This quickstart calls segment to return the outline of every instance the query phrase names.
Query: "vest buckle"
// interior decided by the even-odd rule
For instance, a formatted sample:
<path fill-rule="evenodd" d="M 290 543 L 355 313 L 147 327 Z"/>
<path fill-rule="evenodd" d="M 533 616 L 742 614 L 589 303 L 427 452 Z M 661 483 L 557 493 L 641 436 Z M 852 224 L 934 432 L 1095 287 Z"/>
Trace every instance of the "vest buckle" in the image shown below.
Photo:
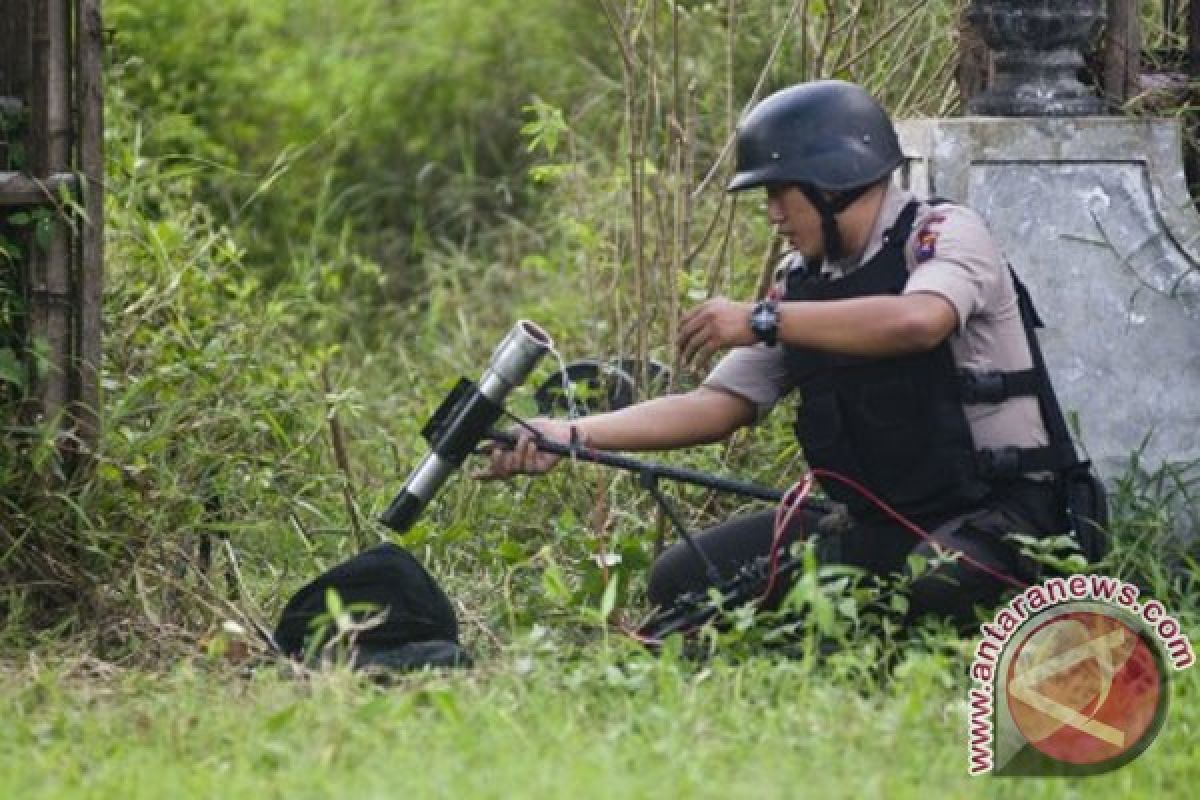
<path fill-rule="evenodd" d="M 959 375 L 961 398 L 965 404 L 998 403 L 1008 399 L 1009 395 L 1005 373 L 998 371 L 980 371 L 960 370 Z"/>
<path fill-rule="evenodd" d="M 986 479 L 1007 478 L 1013 478 L 1021 473 L 1021 449 L 1014 446 L 1000 448 L 989 448 L 978 451 L 976 461 L 977 469 L 981 477 Z"/>

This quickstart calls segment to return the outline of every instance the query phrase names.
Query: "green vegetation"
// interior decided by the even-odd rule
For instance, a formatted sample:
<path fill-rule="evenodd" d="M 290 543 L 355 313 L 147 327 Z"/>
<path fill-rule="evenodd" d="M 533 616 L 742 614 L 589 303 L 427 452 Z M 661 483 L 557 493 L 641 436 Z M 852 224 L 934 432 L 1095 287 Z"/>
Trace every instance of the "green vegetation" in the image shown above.
<path fill-rule="evenodd" d="M 915 3 L 921 13 L 898 19 L 875 7 L 836 13 L 779 2 L 737 12 L 710 5 L 637 11 L 642 6 L 500 3 L 481 8 L 455 3 L 258 4 L 229 0 L 204 6 L 167 2 L 152 14 L 129 2 L 106 7 L 116 31 L 109 53 L 105 432 L 94 474 L 69 487 L 44 478 L 61 472 L 52 427 L 15 431 L 3 454 L 6 602 L 14 619 L 85 629 L 111 615 L 125 620 L 100 637 L 108 658 L 140 650 L 143 622 L 190 633 L 214 623 L 233 582 L 243 611 L 271 617 L 285 588 L 384 534 L 372 521 L 422 449 L 418 428 L 458 374 L 473 375 L 514 318 L 530 317 L 549 329 L 565 355 L 626 354 L 670 359 L 670 335 L 682 306 L 711 291 L 751 292 L 763 263 L 764 224 L 758 213 L 733 213 L 717 179 L 700 186 L 746 100 L 794 77 L 827 73 L 858 77 L 883 91 L 898 108 L 936 112 L 952 104 L 951 40 L 934 36 L 954 15 L 950 5 Z M 623 558 L 622 585 L 635 589 L 652 547 L 646 501 L 622 479 L 604 483 L 586 471 L 584 484 L 566 479 L 498 487 L 458 482 L 409 540 L 439 570 L 482 598 L 539 586 L 550 564 L 563 571 L 562 592 L 517 597 L 517 611 L 465 600 L 492 624 L 530 621 L 554 605 L 568 610 L 599 595 L 600 575 L 589 566 L 595 524 L 610 529 L 611 545 Z M 781 419 L 730 448 L 713 448 L 680 458 L 774 482 L 798 466 Z M 921 51 L 913 72 L 896 81 L 887 46 Z M 513 513 L 515 497 L 550 511 L 545 521 Z M 337 464 L 331 440 L 334 424 L 346 438 L 348 463 Z M 697 504 L 696 524 L 723 512 L 720 499 Z"/>
<path fill-rule="evenodd" d="M 291 680 L 260 662 L 254 624 L 270 625 L 288 594 L 324 568 L 387 535 L 375 520 L 425 446 L 418 429 L 459 374 L 475 377 L 498 338 L 521 316 L 543 324 L 567 358 L 624 354 L 669 360 L 679 310 L 711 293 L 751 294 L 761 277 L 768 237 L 761 214 L 722 195 L 722 152 L 739 110 L 754 95 L 805 77 L 838 76 L 864 81 L 900 114 L 948 114 L 958 106 L 952 79 L 956 2 L 562 3 L 549 0 L 376 0 L 141 4 L 109 0 L 107 262 L 104 435 L 93 472 L 65 485 L 51 428 L 4 426 L 0 447 L 0 705 L 10 724 L 0 748 L 0 797 L 554 796 L 793 796 L 802 794 L 1076 796 L 1103 784 L 1106 796 L 1170 796 L 1195 783 L 1196 672 L 1184 674 L 1162 739 L 1133 767 L 1094 783 L 969 782 L 964 771 L 965 642 L 935 630 L 900 643 L 870 639 L 825 663 L 765 656 L 746 637 L 728 634 L 710 663 L 650 658 L 603 628 L 604 611 L 635 615 L 659 526 L 653 506 L 626 478 L 569 465 L 543 480 L 496 485 L 455 480 L 405 541 L 455 598 L 476 671 L 411 677 L 386 690 L 338 671 Z M 1193 621 L 1196 607 L 1190 554 L 1166 551 L 1176 512 L 1196 478 L 1175 472 L 1121 485 L 1113 566 Z M 782 415 L 729 445 L 670 456 L 674 462 L 774 484 L 802 468 Z M 729 514 L 736 501 L 684 489 L 678 496 L 694 528 Z M 6 376 L 11 295 L 0 281 L 0 401 L 8 408 L 19 394 Z M 618 555 L 610 594 L 596 554 Z M 825 632 L 851 634 L 852 619 L 842 611 Z M 334 431 L 346 442 L 346 461 L 335 456 Z M 899 662 L 888 681 L 874 665 Z M 12 262 L 0 238 L 0 269 Z M 531 411 L 528 391 L 513 406 Z"/>
<path fill-rule="evenodd" d="M 101 665 L 79 662 L 0 679 L 0 706 L 9 721 L 0 748 L 0 788 L 9 798 L 100 798 L 219 797 L 223 798 L 436 797 L 726 798 L 867 797 L 1132 798 L 1189 796 L 1196 777 L 1197 683 L 1194 669 L 1176 687 L 1173 711 L 1157 742 L 1140 759 L 1116 773 L 1084 780 L 977 779 L 966 776 L 960 654 L 921 653 L 905 662 L 891 686 L 876 687 L 852 665 L 814 671 L 797 662 L 757 659 L 735 665 L 718 663 L 705 668 L 653 659 L 621 647 L 590 647 L 585 658 L 564 659 L 527 637 L 484 669 L 469 675 L 417 676 L 384 690 L 337 672 L 308 683 L 278 679 L 272 672 L 230 681 L 223 672 L 190 665 L 164 674 L 111 674 Z"/>

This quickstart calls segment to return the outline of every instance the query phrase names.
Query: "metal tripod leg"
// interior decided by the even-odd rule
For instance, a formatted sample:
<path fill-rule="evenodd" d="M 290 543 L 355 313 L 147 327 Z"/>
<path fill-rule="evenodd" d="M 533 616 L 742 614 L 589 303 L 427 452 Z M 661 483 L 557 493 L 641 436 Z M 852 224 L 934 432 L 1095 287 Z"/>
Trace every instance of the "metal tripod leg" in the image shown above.
<path fill-rule="evenodd" d="M 658 487 L 658 474 L 652 470 L 646 470 L 639 473 L 639 485 L 651 494 L 670 520 L 686 544 L 702 563 L 707 577 L 713 587 L 719 586 L 722 580 L 720 574 L 715 565 L 698 545 Z"/>

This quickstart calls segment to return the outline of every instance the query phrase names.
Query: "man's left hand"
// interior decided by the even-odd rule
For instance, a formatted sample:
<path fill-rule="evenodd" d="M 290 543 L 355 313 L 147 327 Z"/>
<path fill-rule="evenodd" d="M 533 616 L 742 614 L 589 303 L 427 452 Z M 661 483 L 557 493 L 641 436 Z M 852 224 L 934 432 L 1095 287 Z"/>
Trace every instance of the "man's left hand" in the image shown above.
<path fill-rule="evenodd" d="M 682 363 L 705 367 L 716 352 L 733 347 L 751 345 L 757 341 L 749 322 L 753 304 L 737 302 L 719 296 L 703 303 L 685 314 L 681 320 L 677 344 Z"/>

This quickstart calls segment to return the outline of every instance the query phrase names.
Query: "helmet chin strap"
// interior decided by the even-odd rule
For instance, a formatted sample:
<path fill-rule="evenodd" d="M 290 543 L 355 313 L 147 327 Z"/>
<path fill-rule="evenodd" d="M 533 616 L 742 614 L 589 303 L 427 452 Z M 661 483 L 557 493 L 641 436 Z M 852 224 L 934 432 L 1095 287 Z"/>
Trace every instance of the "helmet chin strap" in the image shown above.
<path fill-rule="evenodd" d="M 808 200 L 817 210 L 821 217 L 825 262 L 836 262 L 845 256 L 844 244 L 835 216 L 846 209 L 862 196 L 871 186 L 866 186 L 837 192 L 832 200 L 821 190 L 809 184 L 800 184 L 798 187 Z"/>

